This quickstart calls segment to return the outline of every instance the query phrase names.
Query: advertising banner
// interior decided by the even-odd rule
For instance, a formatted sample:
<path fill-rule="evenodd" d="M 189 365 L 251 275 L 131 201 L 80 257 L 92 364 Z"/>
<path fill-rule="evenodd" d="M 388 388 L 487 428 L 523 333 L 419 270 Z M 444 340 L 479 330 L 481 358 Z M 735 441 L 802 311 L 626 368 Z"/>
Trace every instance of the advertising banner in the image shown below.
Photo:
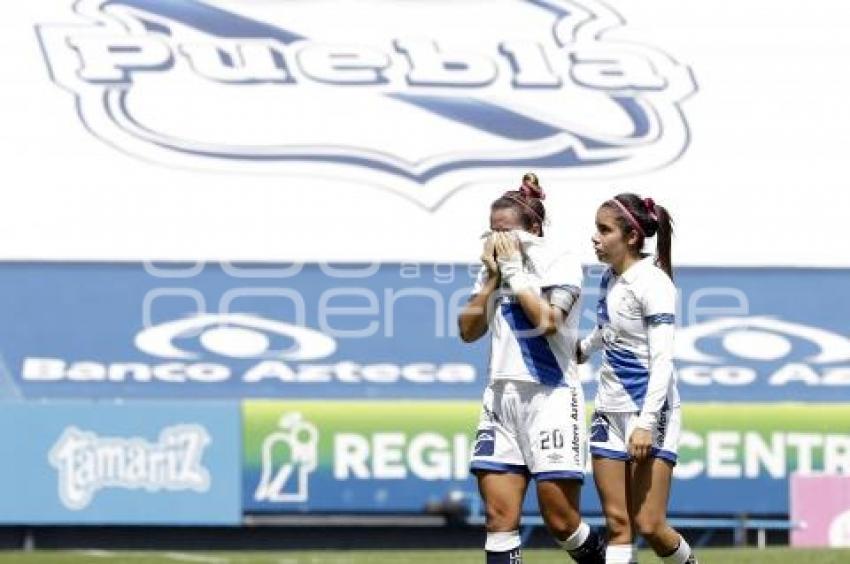
<path fill-rule="evenodd" d="M 0 489 L 0 524 L 125 524 L 236 525 L 241 522 L 241 505 L 239 497 L 239 411 L 237 405 L 168 402 L 156 403 L 28 403 L 3 403 L 0 412 Z"/>
<path fill-rule="evenodd" d="M 351 401 L 307 401 L 299 402 L 245 401 L 243 406 L 243 506 L 246 512 L 300 512 L 423 511 L 427 502 L 442 502 L 453 492 L 465 492 L 470 486 L 468 467 L 479 407 L 473 402 Z"/>
<path fill-rule="evenodd" d="M 783 404 L 742 404 L 738 405 L 702 404 L 686 405 L 684 409 L 684 426 L 679 448 L 680 459 L 675 471 L 671 510 L 688 513 L 706 513 L 789 514 L 789 478 L 794 471 L 802 475 L 822 473 L 850 474 L 850 411 L 845 404 L 828 404 L 812 405 L 787 403 Z"/>
<path fill-rule="evenodd" d="M 0 290 L 0 313 L 18 322 L 0 325 L 0 349 L 6 362 L 7 392 L 24 398 L 63 397 L 235 398 L 244 397 L 477 397 L 481 392 L 487 343 L 463 344 L 457 335 L 456 316 L 468 298 L 471 279 L 467 267 L 348 265 L 223 265 L 196 266 L 19 264 L 0 266 Z"/>
<path fill-rule="evenodd" d="M 458 338 L 457 316 L 466 303 L 477 266 L 400 264 L 371 265 L 99 264 L 70 265 L 17 263 L 0 265 L 0 315 L 15 322 L 0 325 L 0 395 L 19 398 L 337 398 L 478 399 L 487 380 L 488 336 L 468 345 Z M 835 401 L 850 388 L 849 300 L 834 300 L 825 308 L 823 296 L 841 296 L 850 282 L 850 270 L 680 268 L 675 273 L 679 292 L 675 359 L 684 401 L 760 402 L 787 401 Z M 595 324 L 601 267 L 586 268 L 580 332 L 585 335 Z M 595 396 L 595 359 L 580 370 L 588 399 Z"/>
<path fill-rule="evenodd" d="M 790 519 L 800 525 L 790 532 L 791 545 L 797 547 L 850 547 L 850 475 L 818 474 L 811 475 L 797 474 L 791 475 L 790 502 Z"/>
<path fill-rule="evenodd" d="M 243 503 L 246 512 L 305 512 L 422 511 L 426 504 L 477 495 L 474 481 L 468 474 L 468 461 L 475 447 L 474 442 L 480 404 L 473 402 L 443 402 L 247 401 L 243 408 Z M 788 512 L 788 486 L 790 473 L 850 472 L 850 414 L 844 405 L 821 405 L 817 410 L 798 405 L 743 404 L 734 406 L 690 405 L 684 408 L 684 424 L 670 505 L 671 513 L 751 513 L 784 514 Z M 592 480 L 586 479 L 581 507 L 590 514 L 601 511 Z M 535 512 L 534 495 L 530 493 L 525 509 Z"/>

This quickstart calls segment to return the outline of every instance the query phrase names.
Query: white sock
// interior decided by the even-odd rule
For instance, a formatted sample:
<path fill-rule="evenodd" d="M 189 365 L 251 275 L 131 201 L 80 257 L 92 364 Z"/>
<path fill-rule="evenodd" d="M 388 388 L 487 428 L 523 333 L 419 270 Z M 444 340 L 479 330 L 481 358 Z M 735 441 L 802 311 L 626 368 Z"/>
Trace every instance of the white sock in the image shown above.
<path fill-rule="evenodd" d="M 513 550 L 521 545 L 521 539 L 519 530 L 507 532 L 488 532 L 486 536 L 485 550 L 491 552 L 507 552 Z"/>
<path fill-rule="evenodd" d="M 587 539 L 590 533 L 590 527 L 585 522 L 581 522 L 579 526 L 574 533 L 565 540 L 555 539 L 558 544 L 565 550 L 570 551 L 579 548 Z"/>
<path fill-rule="evenodd" d="M 606 564 L 629 564 L 637 562 L 637 550 L 635 545 L 630 544 L 628 545 L 608 545 L 606 549 Z"/>
<path fill-rule="evenodd" d="M 662 561 L 668 564 L 685 564 L 691 555 L 691 548 L 684 538 L 680 536 L 680 540 L 679 545 L 673 553 L 667 556 L 662 557 Z"/>

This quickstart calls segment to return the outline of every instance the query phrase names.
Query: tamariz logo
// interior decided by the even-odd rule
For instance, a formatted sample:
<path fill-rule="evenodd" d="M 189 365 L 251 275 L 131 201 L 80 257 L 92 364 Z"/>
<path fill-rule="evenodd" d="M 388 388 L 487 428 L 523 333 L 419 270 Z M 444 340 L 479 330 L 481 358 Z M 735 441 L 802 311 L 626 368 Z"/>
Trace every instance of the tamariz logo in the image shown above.
<path fill-rule="evenodd" d="M 70 510 L 86 509 L 100 490 L 111 488 L 130 490 L 143 490 L 149 493 L 164 491 L 191 491 L 202 493 L 209 491 L 211 480 L 209 471 L 202 463 L 204 451 L 212 441 L 205 428 L 197 425 L 176 425 L 162 430 L 156 443 L 151 443 L 142 438 L 105 437 L 73 427 L 67 428 L 48 454 L 48 461 L 58 472 L 58 492 L 62 504 Z"/>
<path fill-rule="evenodd" d="M 625 24 L 620 16 L 598 0 L 457 0 L 438 2 L 419 0 L 302 1 L 76 0 L 69 22 L 36 27 L 52 80 L 75 96 L 78 117 L 91 133 L 118 150 L 164 165 L 215 170 L 343 179 L 348 183 L 389 188 L 428 208 L 435 208 L 457 189 L 505 177 L 501 171 L 531 168 L 573 178 L 634 174 L 668 165 L 680 156 L 689 144 L 688 125 L 679 104 L 696 90 L 690 69 L 654 47 L 611 39 L 607 32 Z"/>

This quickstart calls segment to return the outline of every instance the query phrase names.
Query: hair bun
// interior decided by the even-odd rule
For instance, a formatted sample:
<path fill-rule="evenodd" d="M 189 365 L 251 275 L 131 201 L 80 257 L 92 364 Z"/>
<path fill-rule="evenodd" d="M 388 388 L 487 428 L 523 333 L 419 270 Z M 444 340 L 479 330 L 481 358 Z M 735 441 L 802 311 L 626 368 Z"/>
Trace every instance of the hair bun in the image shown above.
<path fill-rule="evenodd" d="M 539 180 L 535 173 L 529 172 L 524 175 L 522 179 L 522 183 L 519 190 L 526 198 L 536 198 L 541 200 L 545 200 L 545 194 L 542 188 L 539 184 Z"/>

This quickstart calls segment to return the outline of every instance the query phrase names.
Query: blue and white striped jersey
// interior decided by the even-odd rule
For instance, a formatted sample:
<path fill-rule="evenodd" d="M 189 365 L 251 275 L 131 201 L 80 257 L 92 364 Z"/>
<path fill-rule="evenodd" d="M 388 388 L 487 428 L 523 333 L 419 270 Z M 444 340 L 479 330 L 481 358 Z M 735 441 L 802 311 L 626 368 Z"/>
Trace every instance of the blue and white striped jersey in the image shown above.
<path fill-rule="evenodd" d="M 597 410 L 613 412 L 639 412 L 650 422 L 665 405 L 671 408 L 678 407 L 680 403 L 673 360 L 673 341 L 675 321 L 676 288 L 666 273 L 654 264 L 654 257 L 649 256 L 635 263 L 620 276 L 616 276 L 610 267 L 603 276 L 597 308 L 597 325 L 591 335 L 582 341 L 581 346 L 583 357 L 601 348 L 604 352 L 595 404 Z"/>
<path fill-rule="evenodd" d="M 510 288 L 504 282 L 497 298 L 493 316 L 490 322 L 491 339 L 489 361 L 490 380 L 508 380 L 538 382 L 552 386 L 567 384 L 579 385 L 575 355 L 580 309 L 577 304 L 583 276 L 580 264 L 571 254 L 557 251 L 542 238 L 523 233 L 518 233 L 523 249 L 523 269 L 538 290 L 549 302 L 568 312 L 559 331 L 550 336 L 539 334 L 532 325 Z M 473 295 L 479 293 L 486 279 L 486 269 L 482 269 L 472 291 Z"/>

